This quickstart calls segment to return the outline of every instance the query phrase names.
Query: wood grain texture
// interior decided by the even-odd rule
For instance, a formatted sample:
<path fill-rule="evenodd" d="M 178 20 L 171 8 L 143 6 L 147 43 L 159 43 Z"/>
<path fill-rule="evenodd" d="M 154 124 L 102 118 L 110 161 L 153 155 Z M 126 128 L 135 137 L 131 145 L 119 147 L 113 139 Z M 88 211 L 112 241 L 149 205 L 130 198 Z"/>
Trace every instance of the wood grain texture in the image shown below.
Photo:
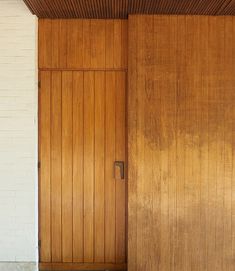
<path fill-rule="evenodd" d="M 94 200 L 95 211 L 94 224 L 95 229 L 94 232 L 94 243 L 95 248 L 94 253 L 94 258 L 95 262 L 104 262 L 104 256 L 105 244 L 104 239 L 105 229 L 104 225 L 105 223 L 104 216 L 105 204 L 104 200 L 105 186 L 105 173 L 104 169 L 105 163 L 105 110 L 105 72 L 98 72 L 94 74 L 95 94 L 95 155 L 95 164 L 94 173 L 95 177 Z"/>
<path fill-rule="evenodd" d="M 83 240 L 84 232 L 84 225 L 83 221 L 84 217 L 84 177 L 83 173 L 84 161 L 84 76 L 83 72 L 74 72 L 73 75 L 73 262 L 84 262 L 84 244 Z"/>
<path fill-rule="evenodd" d="M 52 253 L 52 262 L 58 262 L 62 261 L 62 211 L 62 161 L 62 110 L 61 77 L 61 72 L 54 71 L 51 75 L 51 139 L 51 177 L 50 175 L 51 183 L 51 215 L 52 223 L 51 227 Z"/>
<path fill-rule="evenodd" d="M 124 161 L 124 179 L 116 179 L 116 226 L 116 262 L 122 263 L 127 261 L 126 256 L 126 198 L 127 176 L 126 165 L 127 167 L 126 158 L 126 127 L 122 124 L 126 122 L 126 77 L 125 72 L 116 73 L 116 90 L 115 107 L 116 111 L 115 116 L 115 130 L 116 134 L 115 141 L 115 146 L 116 150 L 115 161 Z"/>
<path fill-rule="evenodd" d="M 84 186 L 84 262 L 90 263 L 94 261 L 94 249 L 93 251 L 94 243 L 94 181 L 94 163 L 95 165 L 94 156 L 94 149 L 95 127 L 95 122 L 94 115 L 95 117 L 94 106 L 94 72 L 85 72 L 84 75 L 84 112 L 84 181 L 85 179 Z"/>
<path fill-rule="evenodd" d="M 42 21 L 41 21 L 38 26 L 38 45 L 39 49 L 38 62 L 39 67 L 50 67 L 52 64 L 52 55 L 53 53 L 53 58 L 55 62 L 57 58 L 58 57 L 54 56 L 55 49 L 54 49 L 52 53 L 52 48 L 55 48 L 54 44 L 55 41 L 55 45 L 58 44 L 58 41 L 54 35 L 58 33 L 58 29 L 57 31 L 53 30 L 53 36 L 51 36 L 52 34 L 52 28 L 53 22 L 52 24 L 51 20 L 46 20 L 46 19 Z M 53 66 L 57 67 L 56 63 Z"/>
<path fill-rule="evenodd" d="M 103 0 L 98 1 L 90 0 L 58 0 L 53 2 L 50 0 L 23 0 L 34 15 L 35 14 L 40 18 L 93 18 L 97 19 L 120 18 L 122 19 L 127 17 L 132 14 L 158 14 L 201 15 L 234 15 L 235 11 L 235 0 L 216 0 L 198 1 L 190 0 L 172 1 L 164 0 L 160 1 L 152 0 Z"/>
<path fill-rule="evenodd" d="M 73 192 L 73 154 L 73 133 L 72 131 L 73 123 L 72 100 L 73 102 L 72 76 L 72 72 L 62 72 L 62 248 L 63 262 L 72 262 L 73 254 L 72 256 L 73 222 L 73 196 L 72 198 Z"/>
<path fill-rule="evenodd" d="M 62 19 L 53 20 L 43 19 L 39 19 L 39 69 L 97 69 L 101 70 L 108 69 L 127 69 L 127 20 L 84 20 L 74 19 L 70 20 Z"/>
<path fill-rule="evenodd" d="M 116 230 L 115 220 L 116 216 L 116 201 L 115 203 L 116 195 L 116 186 L 114 177 L 113 162 L 115 159 L 115 138 L 116 134 L 115 125 L 115 113 L 116 109 L 115 106 L 116 90 L 115 85 L 116 81 L 115 72 L 106 72 L 106 93 L 105 100 L 106 98 L 105 111 L 105 140 L 106 138 L 105 147 L 105 154 L 106 158 L 105 165 L 105 229 L 107 229 L 105 233 L 105 261 L 110 262 L 115 262 L 116 252 L 115 242 Z"/>
<path fill-rule="evenodd" d="M 114 270 L 125 266 L 127 260 L 126 243 L 126 182 L 122 180 L 115 181 L 113 172 L 115 159 L 126 161 L 125 139 L 126 133 L 126 113 L 125 109 L 126 97 L 126 71 L 43 71 L 39 73 L 41 78 L 40 101 L 40 160 L 42 166 L 40 170 L 40 237 L 42 244 L 40 251 L 40 262 L 44 263 L 41 268 L 64 270 L 86 270 L 92 267 L 93 270 L 102 267 Z"/>
<path fill-rule="evenodd" d="M 128 116 L 128 209 L 128 246 L 128 271 L 153 270 L 183 270 L 187 271 L 194 270 L 233 270 L 235 266 L 234 236 L 233 232 L 234 218 L 234 180 L 233 176 L 234 150 L 235 104 L 234 87 L 235 65 L 233 48 L 235 23 L 234 17 L 178 16 L 136 16 L 129 17 L 129 65 Z"/>
<path fill-rule="evenodd" d="M 45 262 L 51 262 L 51 194 L 50 196 L 51 186 L 50 176 L 51 168 L 51 128 L 50 130 L 51 124 L 50 112 L 51 110 L 51 72 L 41 72 L 41 78 L 42 82 L 40 94 L 39 101 L 41 101 L 39 105 L 40 110 L 39 123 L 40 129 L 39 133 L 40 143 L 41 149 L 40 147 L 39 157 L 40 161 L 43 161 L 39 173 L 39 179 L 46 180 L 40 184 L 39 189 L 41 194 L 45 196 L 44 200 L 41 199 L 39 203 L 40 216 L 39 223 L 40 221 L 39 229 L 43 234 L 41 240 L 41 249 L 40 258 Z"/>

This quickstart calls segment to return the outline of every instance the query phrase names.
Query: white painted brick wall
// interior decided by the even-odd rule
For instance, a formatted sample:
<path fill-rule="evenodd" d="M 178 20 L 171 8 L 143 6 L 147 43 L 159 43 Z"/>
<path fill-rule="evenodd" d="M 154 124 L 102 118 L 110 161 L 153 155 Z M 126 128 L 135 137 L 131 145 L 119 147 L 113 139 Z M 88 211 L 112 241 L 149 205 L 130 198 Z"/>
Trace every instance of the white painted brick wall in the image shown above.
<path fill-rule="evenodd" d="M 0 0 L 0 261 L 32 262 L 37 261 L 37 67 L 37 50 L 36 46 L 37 42 L 37 19 L 29 11 L 22 0 Z"/>

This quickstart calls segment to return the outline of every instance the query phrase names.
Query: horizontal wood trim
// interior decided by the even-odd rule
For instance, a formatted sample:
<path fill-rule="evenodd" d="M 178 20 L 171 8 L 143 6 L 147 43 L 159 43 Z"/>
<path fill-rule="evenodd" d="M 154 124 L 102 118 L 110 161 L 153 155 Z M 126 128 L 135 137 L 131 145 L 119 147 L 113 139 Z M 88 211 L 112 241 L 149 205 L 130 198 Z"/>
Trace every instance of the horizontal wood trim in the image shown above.
<path fill-rule="evenodd" d="M 75 69 L 65 68 L 39 68 L 39 71 L 82 71 L 80 72 L 85 71 L 105 71 L 103 72 L 112 71 L 122 71 L 126 72 L 127 70 L 127 68 L 103 68 L 105 69 L 101 68 L 79 68 Z"/>
<path fill-rule="evenodd" d="M 39 270 L 43 270 L 47 271 L 54 270 L 58 271 L 67 270 L 127 270 L 127 265 L 125 264 L 101 264 L 96 263 L 96 264 L 85 263 L 81 264 L 73 263 L 39 263 Z"/>

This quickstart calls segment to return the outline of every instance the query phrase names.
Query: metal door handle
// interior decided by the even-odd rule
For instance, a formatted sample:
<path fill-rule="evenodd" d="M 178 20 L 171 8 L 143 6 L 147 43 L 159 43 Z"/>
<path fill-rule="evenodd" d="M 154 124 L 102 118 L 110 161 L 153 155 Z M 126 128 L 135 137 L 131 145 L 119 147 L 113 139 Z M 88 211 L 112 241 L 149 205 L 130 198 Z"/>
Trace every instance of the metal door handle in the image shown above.
<path fill-rule="evenodd" d="M 114 178 L 117 180 L 123 179 L 121 180 L 123 180 L 125 176 L 124 175 L 124 161 L 115 161 L 114 164 Z"/>

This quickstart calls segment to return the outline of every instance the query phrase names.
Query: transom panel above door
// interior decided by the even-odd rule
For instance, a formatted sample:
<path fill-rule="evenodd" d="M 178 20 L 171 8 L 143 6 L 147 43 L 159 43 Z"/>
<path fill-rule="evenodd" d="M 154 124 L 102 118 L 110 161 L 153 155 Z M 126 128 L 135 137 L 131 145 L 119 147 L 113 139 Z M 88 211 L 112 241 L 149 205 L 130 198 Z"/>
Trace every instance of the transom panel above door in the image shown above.
<path fill-rule="evenodd" d="M 40 263 L 68 263 L 87 264 L 91 266 L 102 265 L 106 268 L 113 269 L 120 267 L 125 267 L 126 259 L 126 181 L 120 178 L 115 178 L 115 171 L 114 167 L 115 161 L 125 161 L 125 107 L 126 75 L 124 71 L 40 71 L 41 86 L 40 91 L 40 116 L 39 120 L 40 136 L 40 172 L 39 176 L 40 182 Z"/>

